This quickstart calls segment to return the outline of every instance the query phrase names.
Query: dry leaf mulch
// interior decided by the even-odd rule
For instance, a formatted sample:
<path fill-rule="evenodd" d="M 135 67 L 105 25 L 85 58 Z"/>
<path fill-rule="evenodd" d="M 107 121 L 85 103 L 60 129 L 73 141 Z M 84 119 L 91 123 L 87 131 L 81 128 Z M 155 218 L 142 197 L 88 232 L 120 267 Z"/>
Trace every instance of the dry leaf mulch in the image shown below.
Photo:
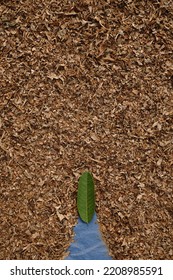
<path fill-rule="evenodd" d="M 76 196 L 78 178 L 83 171 L 88 170 L 94 174 L 96 189 L 96 210 L 102 233 L 110 254 L 115 259 L 173 259 L 173 185 L 172 181 L 173 147 L 173 10 L 172 1 L 131 1 L 92 0 L 78 1 L 38 0 L 4 1 L 0 0 L 0 191 L 0 259 L 64 259 L 66 250 L 73 238 L 73 227 L 77 221 Z"/>

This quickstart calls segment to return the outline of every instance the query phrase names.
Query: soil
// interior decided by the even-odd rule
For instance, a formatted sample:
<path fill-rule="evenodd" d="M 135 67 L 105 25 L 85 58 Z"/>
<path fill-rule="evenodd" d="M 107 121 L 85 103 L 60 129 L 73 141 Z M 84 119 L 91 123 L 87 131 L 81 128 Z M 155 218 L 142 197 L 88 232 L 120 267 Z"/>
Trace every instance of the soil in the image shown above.
<path fill-rule="evenodd" d="M 93 173 L 96 189 L 96 211 L 102 234 L 113 259 L 173 259 L 173 101 L 173 10 L 172 1 L 137 1 L 87 0 L 83 1 L 37 0 L 4 1 L 0 0 L 0 182 L 0 259 L 65 259 L 67 249 L 73 239 L 73 228 L 77 221 L 78 214 L 76 204 L 77 185 L 80 174 L 87 170 Z"/>

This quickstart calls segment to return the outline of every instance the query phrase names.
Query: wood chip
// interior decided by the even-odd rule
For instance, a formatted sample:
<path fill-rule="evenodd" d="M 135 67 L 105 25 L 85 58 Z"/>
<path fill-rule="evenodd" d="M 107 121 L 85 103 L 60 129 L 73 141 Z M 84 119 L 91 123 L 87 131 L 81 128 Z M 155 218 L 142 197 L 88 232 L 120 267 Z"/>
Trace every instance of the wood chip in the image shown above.
<path fill-rule="evenodd" d="M 0 150 L 0 259 L 64 259 L 74 234 L 73 228 L 77 221 L 76 197 L 79 177 L 82 172 L 87 170 L 93 173 L 96 186 L 96 210 L 103 237 L 113 259 L 173 259 L 172 247 L 173 241 L 173 190 L 172 186 L 173 116 L 173 109 L 172 16 L 173 12 L 172 1 L 128 1 L 88 0 L 82 1 L 23 0 L 19 1 L 1 1 L 0 10 L 1 17 L 0 24 Z"/>

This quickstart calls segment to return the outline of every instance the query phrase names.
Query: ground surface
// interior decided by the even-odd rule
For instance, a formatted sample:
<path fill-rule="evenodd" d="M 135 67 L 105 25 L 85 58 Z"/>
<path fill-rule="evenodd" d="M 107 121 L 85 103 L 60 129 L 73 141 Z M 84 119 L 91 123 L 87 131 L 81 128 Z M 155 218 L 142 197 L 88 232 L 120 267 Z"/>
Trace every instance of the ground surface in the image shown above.
<path fill-rule="evenodd" d="M 14 1 L 0 0 L 0 7 L 0 224 L 0 259 L 63 259 L 66 251 L 73 237 L 73 227 L 77 221 L 76 196 L 78 178 L 83 171 L 90 170 L 95 178 L 97 211 L 102 233 L 111 255 L 115 259 L 173 259 L 173 186 L 172 182 L 173 120 L 173 21 L 173 8 L 172 1 L 135 1 L 87 0 L 83 1 L 29 0 Z"/>

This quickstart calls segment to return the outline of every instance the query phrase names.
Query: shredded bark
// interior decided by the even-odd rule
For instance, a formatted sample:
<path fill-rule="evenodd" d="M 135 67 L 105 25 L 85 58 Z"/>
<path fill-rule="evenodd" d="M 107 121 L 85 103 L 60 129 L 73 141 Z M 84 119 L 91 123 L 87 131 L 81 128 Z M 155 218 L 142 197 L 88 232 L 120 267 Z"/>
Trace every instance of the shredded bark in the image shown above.
<path fill-rule="evenodd" d="M 78 178 L 83 171 L 90 170 L 95 178 L 96 192 L 96 210 L 103 237 L 113 259 L 173 259 L 173 172 L 173 94 L 173 8 L 172 1 L 102 0 L 69 1 L 51 0 L 23 0 L 19 1 L 1 0 L 0 7 L 0 182 L 0 259 L 63 259 L 73 237 L 73 228 L 77 221 L 76 195 Z"/>

